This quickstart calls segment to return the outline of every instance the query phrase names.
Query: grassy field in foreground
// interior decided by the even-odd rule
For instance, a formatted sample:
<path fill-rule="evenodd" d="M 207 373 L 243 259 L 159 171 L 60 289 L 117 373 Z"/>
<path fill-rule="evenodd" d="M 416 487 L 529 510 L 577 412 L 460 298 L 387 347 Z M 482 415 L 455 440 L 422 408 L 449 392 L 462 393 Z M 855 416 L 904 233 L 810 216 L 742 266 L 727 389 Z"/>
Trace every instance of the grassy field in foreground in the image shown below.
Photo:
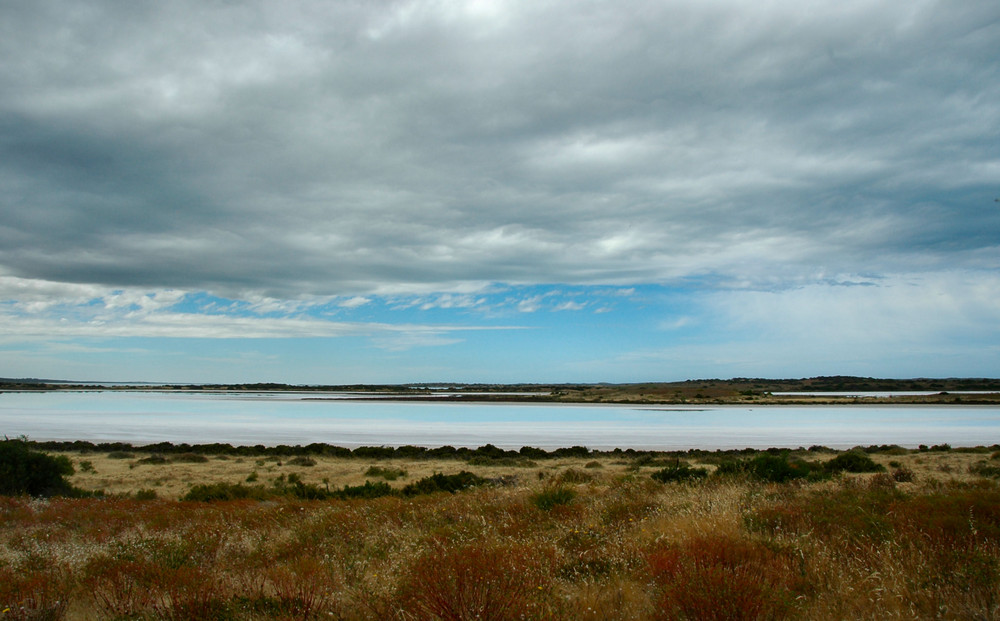
<path fill-rule="evenodd" d="M 702 463 L 655 456 L 504 460 L 370 460 L 316 456 L 309 460 L 181 455 L 149 460 L 146 454 L 67 453 L 77 472 L 69 479 L 76 488 L 106 492 L 98 498 L 0 498 L 0 619 L 915 619 L 1000 619 L 1000 455 L 989 450 L 908 451 L 896 448 L 868 454 L 884 472 L 847 473 L 775 483 L 760 480 L 752 469 L 727 469 L 726 463 L 710 456 Z M 483 480 L 464 491 L 391 495 L 366 499 L 307 501 L 279 493 L 264 500 L 198 502 L 178 500 L 198 485 L 219 483 L 263 490 L 285 490 L 290 480 L 330 491 L 377 481 L 398 490 L 436 474 L 454 475 L 465 469 Z M 699 474 L 662 484 L 650 475 L 663 471 Z M 779 459 L 832 460 L 836 454 L 802 452 Z"/>

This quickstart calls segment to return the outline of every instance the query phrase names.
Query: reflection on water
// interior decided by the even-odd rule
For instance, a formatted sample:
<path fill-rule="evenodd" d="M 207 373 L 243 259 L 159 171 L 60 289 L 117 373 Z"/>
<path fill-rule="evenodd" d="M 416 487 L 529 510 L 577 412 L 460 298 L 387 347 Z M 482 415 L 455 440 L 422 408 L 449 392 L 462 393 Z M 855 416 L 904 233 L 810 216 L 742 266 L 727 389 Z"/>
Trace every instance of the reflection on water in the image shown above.
<path fill-rule="evenodd" d="M 365 445 L 478 446 L 489 443 L 506 448 L 535 446 L 549 449 L 577 445 L 604 449 L 617 448 L 658 449 L 826 446 L 837 448 L 876 444 L 916 445 L 949 443 L 954 446 L 990 445 L 1000 442 L 1000 408 L 973 406 L 908 406 L 878 407 L 856 406 L 760 407 L 727 406 L 704 408 L 579 405 L 490 404 L 315 400 L 316 394 L 261 393 L 247 394 L 132 392 L 75 392 L 19 393 L 0 393 L 0 434 L 42 440 L 122 441 L 140 444 L 162 441 L 196 443 L 220 442 L 241 445 L 307 444 L 319 442 L 348 447 Z"/>

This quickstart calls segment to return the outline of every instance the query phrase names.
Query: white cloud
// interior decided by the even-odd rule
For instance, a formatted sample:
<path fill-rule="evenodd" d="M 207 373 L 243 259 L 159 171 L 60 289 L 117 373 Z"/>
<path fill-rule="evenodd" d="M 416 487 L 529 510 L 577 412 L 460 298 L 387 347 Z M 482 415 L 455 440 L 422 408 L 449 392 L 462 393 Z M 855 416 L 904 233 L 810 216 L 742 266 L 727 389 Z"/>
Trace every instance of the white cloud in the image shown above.
<path fill-rule="evenodd" d="M 667 346 L 639 349 L 620 355 L 618 363 L 636 369 L 657 365 L 677 370 L 678 378 L 752 376 L 793 377 L 838 373 L 897 377 L 946 374 L 980 374 L 995 364 L 1000 336 L 1000 299 L 994 293 L 1000 289 L 1000 275 L 989 272 L 951 272 L 886 276 L 876 284 L 816 284 L 774 291 L 744 290 L 708 292 L 695 296 L 698 318 L 696 326 L 685 317 L 661 321 L 661 329 L 696 328 L 695 336 L 681 339 Z"/>
<path fill-rule="evenodd" d="M 364 305 L 368 304 L 372 301 L 368 298 L 360 296 L 355 296 L 350 298 L 339 303 L 338 306 L 345 308 L 357 308 Z"/>

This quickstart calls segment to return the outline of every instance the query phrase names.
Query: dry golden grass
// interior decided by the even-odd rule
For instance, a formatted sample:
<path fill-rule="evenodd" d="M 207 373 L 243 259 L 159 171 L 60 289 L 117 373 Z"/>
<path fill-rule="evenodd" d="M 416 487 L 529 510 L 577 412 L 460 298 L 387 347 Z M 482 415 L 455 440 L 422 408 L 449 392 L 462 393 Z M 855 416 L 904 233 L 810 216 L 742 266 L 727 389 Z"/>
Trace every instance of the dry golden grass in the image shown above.
<path fill-rule="evenodd" d="M 610 481 L 637 470 L 632 462 L 616 457 L 559 458 L 523 462 L 529 465 L 471 465 L 457 459 L 393 459 L 383 460 L 314 456 L 315 466 L 302 466 L 289 463 L 290 458 L 209 456 L 203 463 L 188 463 L 167 454 L 167 463 L 141 463 L 149 454 L 137 453 L 127 459 L 109 457 L 106 453 L 66 453 L 76 467 L 76 473 L 70 480 L 73 485 L 85 490 L 103 490 L 109 494 L 132 494 L 141 489 L 155 490 L 160 498 L 179 499 L 194 485 L 217 482 L 244 483 L 255 473 L 257 483 L 269 484 L 282 475 L 298 474 L 304 482 L 332 488 L 363 484 L 366 480 L 381 481 L 382 477 L 365 475 L 371 466 L 405 470 L 407 474 L 388 483 L 398 489 L 408 483 L 438 472 L 450 473 L 465 469 L 485 478 L 515 480 L 522 486 L 537 487 L 571 469 L 597 481 Z M 949 451 L 945 452 L 912 452 L 902 455 L 871 454 L 872 459 L 891 472 L 899 468 L 913 471 L 916 481 L 960 482 L 970 480 L 969 466 L 990 458 L 990 453 Z M 832 454 L 797 453 L 806 459 L 827 460 Z M 697 503 L 724 502 L 705 497 L 702 489 Z M 663 465 L 642 466 L 638 471 L 650 473 Z M 83 470 L 80 465 L 89 461 L 93 470 Z M 691 465 L 701 466 L 695 459 Z M 707 463 L 709 471 L 715 467 Z"/>
<path fill-rule="evenodd" d="M 315 466 L 291 466 L 288 459 L 210 458 L 204 462 L 137 463 L 144 455 L 119 460 L 100 453 L 70 454 L 77 470 L 71 482 L 82 489 L 104 489 L 106 499 L 0 499 L 0 598 L 24 605 L 23 615 L 12 609 L 0 618 L 249 619 L 553 619 L 935 619 L 1000 618 L 1000 491 L 996 482 L 968 472 L 979 461 L 1000 465 L 990 454 L 950 451 L 871 456 L 889 470 L 910 469 L 914 480 L 900 484 L 886 474 L 845 475 L 817 483 L 769 484 L 715 477 L 689 484 L 660 484 L 648 476 L 664 464 L 640 466 L 617 457 L 541 459 L 527 466 L 470 464 L 459 460 L 375 460 L 317 457 Z M 258 484 L 269 486 L 275 478 L 297 473 L 306 483 L 335 488 L 383 479 L 365 474 L 372 466 L 408 472 L 390 483 L 396 488 L 430 475 L 468 470 L 501 483 L 457 493 L 342 501 L 174 502 L 194 485 L 218 482 L 243 483 L 256 471 Z M 571 501 L 543 510 L 532 499 L 555 486 L 576 492 Z M 141 502 L 124 497 L 152 488 L 159 500 Z"/>
<path fill-rule="evenodd" d="M 298 475 L 304 482 L 331 489 L 364 484 L 366 480 L 383 481 L 383 476 L 365 476 L 370 468 L 403 469 L 406 474 L 388 482 L 393 488 L 402 488 L 406 484 L 437 473 L 452 473 L 462 470 L 469 470 L 484 478 L 515 481 L 520 485 L 536 486 L 556 478 L 569 469 L 597 479 L 612 479 L 629 471 L 630 463 L 606 458 L 600 460 L 601 468 L 585 467 L 595 459 L 567 458 L 525 461 L 525 465 L 471 465 L 457 459 L 396 459 L 382 460 L 313 456 L 314 466 L 303 466 L 288 462 L 293 458 L 255 457 L 209 457 L 202 463 L 175 461 L 173 456 L 165 455 L 166 463 L 141 463 L 148 455 L 139 452 L 129 459 L 112 458 L 102 453 L 66 453 L 76 467 L 76 472 L 69 480 L 74 486 L 90 491 L 102 490 L 108 494 L 131 494 L 144 489 L 156 491 L 158 497 L 177 500 L 195 485 L 219 482 L 246 484 L 249 480 L 268 485 L 281 476 Z M 80 467 L 85 461 L 92 465 L 86 471 Z"/>

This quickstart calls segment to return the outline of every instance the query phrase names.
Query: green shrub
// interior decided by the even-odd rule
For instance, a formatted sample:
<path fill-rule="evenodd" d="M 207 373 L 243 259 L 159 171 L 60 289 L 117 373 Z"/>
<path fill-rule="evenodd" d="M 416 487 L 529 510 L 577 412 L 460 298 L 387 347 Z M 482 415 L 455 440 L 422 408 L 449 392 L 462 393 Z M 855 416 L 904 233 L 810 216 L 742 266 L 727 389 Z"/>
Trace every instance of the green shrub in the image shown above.
<path fill-rule="evenodd" d="M 824 468 L 827 472 L 834 473 L 842 472 L 859 473 L 884 472 L 885 468 L 875 462 L 866 454 L 854 451 L 850 451 L 840 455 L 825 463 Z"/>
<path fill-rule="evenodd" d="M 754 479 L 766 482 L 781 483 L 804 478 L 816 479 L 825 477 L 824 469 L 813 462 L 808 462 L 800 460 L 790 460 L 787 454 L 761 453 L 748 460 L 744 460 L 724 462 L 717 467 L 716 474 L 721 476 L 742 474 Z"/>
<path fill-rule="evenodd" d="M 687 463 L 679 462 L 675 464 L 662 469 L 651 474 L 651 478 L 662 483 L 675 482 L 684 482 L 704 478 L 709 474 L 706 468 L 692 468 Z"/>
<path fill-rule="evenodd" d="M 350 486 L 345 485 L 341 490 L 333 493 L 334 496 L 341 499 L 358 498 L 364 498 L 368 499 L 392 495 L 396 492 L 385 482 L 379 482 L 373 483 L 367 480 L 364 485 Z"/>
<path fill-rule="evenodd" d="M 303 456 L 298 456 L 286 461 L 286 465 L 309 467 L 315 466 L 318 462 L 314 459 L 309 457 Z"/>
<path fill-rule="evenodd" d="M 530 496 L 530 500 L 539 510 L 548 511 L 557 506 L 569 504 L 576 497 L 576 492 L 571 488 L 561 485 L 555 485 L 542 490 Z"/>
<path fill-rule="evenodd" d="M 488 481 L 468 471 L 462 471 L 456 474 L 446 475 L 438 473 L 405 486 L 401 491 L 404 496 L 410 496 L 444 491 L 452 493 L 475 486 L 482 485 Z"/>
<path fill-rule="evenodd" d="M 45 496 L 73 494 L 75 490 L 63 477 L 73 475 L 74 471 L 71 461 L 65 455 L 53 456 L 30 450 L 23 439 L 4 439 L 0 444 L 0 495 L 20 495 Z"/>
<path fill-rule="evenodd" d="M 261 486 L 246 486 L 239 484 L 221 482 L 217 483 L 196 485 L 180 499 L 184 501 L 195 501 L 204 502 L 234 500 L 244 500 L 248 499 L 261 500 L 268 498 L 270 494 Z"/>
<path fill-rule="evenodd" d="M 327 489 L 321 488 L 313 484 L 308 484 L 302 481 L 300 475 L 293 473 L 287 476 L 283 475 L 276 478 L 273 484 L 274 493 L 279 495 L 288 496 L 304 500 L 325 500 L 331 498 L 334 494 Z"/>
<path fill-rule="evenodd" d="M 113 451 L 108 453 L 107 457 L 111 459 L 135 459 L 135 454 L 130 452 L 122 451 Z"/>
<path fill-rule="evenodd" d="M 143 501 L 153 500 L 157 499 L 158 496 L 156 491 L 152 489 L 141 489 L 135 492 L 135 499 Z"/>
<path fill-rule="evenodd" d="M 371 466 L 365 471 L 365 476 L 380 477 L 388 481 L 393 481 L 401 477 L 406 477 L 408 473 L 405 469 L 399 468 L 393 468 L 389 467 L 385 468 L 378 466 Z"/>

